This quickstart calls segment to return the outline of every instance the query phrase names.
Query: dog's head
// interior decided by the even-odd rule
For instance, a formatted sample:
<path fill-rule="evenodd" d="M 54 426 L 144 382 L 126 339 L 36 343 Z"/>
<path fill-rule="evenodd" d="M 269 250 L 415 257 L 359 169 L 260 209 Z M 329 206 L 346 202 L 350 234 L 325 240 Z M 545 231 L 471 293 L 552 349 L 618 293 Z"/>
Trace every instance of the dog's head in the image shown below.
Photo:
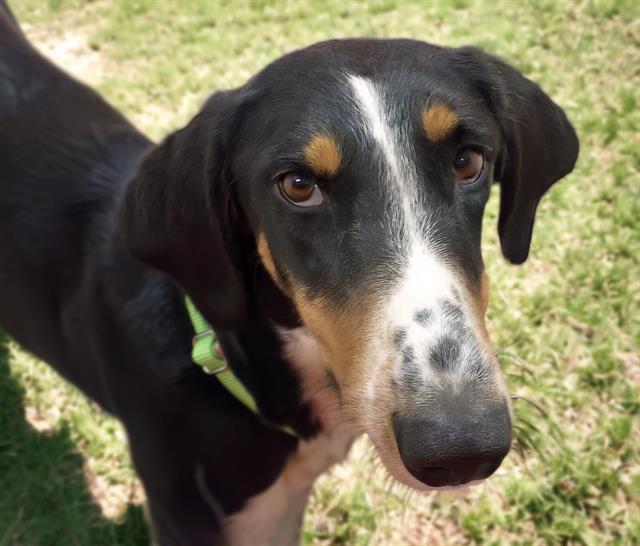
<path fill-rule="evenodd" d="M 236 242 L 250 236 L 258 259 L 280 291 L 292 301 L 303 324 L 319 344 L 339 388 L 346 413 L 368 433 L 394 477 L 414 487 L 455 485 L 490 476 L 509 450 L 511 438 L 509 398 L 484 323 L 489 291 L 480 249 L 482 215 L 494 180 L 501 184 L 499 232 L 503 253 L 514 264 L 527 259 L 537 203 L 552 184 L 572 170 L 578 153 L 578 139 L 561 109 L 538 87 L 502 61 L 471 48 L 448 49 L 408 40 L 339 40 L 318 44 L 276 60 L 241 88 L 214 94 L 187 127 L 173 134 L 147 156 L 128 191 L 123 212 L 123 232 L 133 256 L 174 276 L 215 328 L 232 329 L 244 320 L 251 307 L 246 251 Z"/>

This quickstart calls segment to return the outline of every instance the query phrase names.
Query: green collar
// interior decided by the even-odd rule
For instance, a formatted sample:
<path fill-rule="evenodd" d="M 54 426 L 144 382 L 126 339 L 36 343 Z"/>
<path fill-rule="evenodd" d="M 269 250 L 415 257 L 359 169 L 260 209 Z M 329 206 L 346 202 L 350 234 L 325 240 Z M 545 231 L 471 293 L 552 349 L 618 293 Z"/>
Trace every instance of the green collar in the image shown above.
<path fill-rule="evenodd" d="M 229 367 L 217 343 L 215 334 L 211 326 L 197 309 L 190 298 L 186 297 L 186 305 L 195 333 L 193 339 L 192 360 L 203 369 L 205 373 L 215 375 L 220 382 L 227 390 L 231 394 L 248 409 L 262 419 L 255 399 Z M 296 436 L 295 432 L 288 426 L 271 425 L 291 435 Z"/>

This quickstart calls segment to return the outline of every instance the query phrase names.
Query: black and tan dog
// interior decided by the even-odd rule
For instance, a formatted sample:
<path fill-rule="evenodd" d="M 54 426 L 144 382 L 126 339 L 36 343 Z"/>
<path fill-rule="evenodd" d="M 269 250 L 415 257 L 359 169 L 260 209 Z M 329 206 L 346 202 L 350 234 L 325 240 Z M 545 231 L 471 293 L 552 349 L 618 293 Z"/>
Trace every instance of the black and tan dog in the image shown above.
<path fill-rule="evenodd" d="M 298 543 L 302 515 L 314 478 L 345 456 L 355 435 L 368 433 L 391 476 L 414 488 L 454 486 L 489 477 L 510 449 L 510 403 L 484 324 L 488 290 L 480 249 L 482 215 L 494 179 L 501 185 L 499 233 L 504 255 L 515 264 L 527 259 L 537 203 L 550 186 L 572 170 L 578 153 L 578 139 L 562 111 L 536 86 L 507 64 L 474 48 L 449 49 L 409 40 L 338 40 L 318 44 L 278 59 L 240 88 L 215 93 L 186 127 L 155 146 L 96 94 L 51 65 L 30 46 L 5 5 L 0 9 L 0 324 L 23 346 L 42 358 L 125 424 L 136 469 L 144 484 L 157 542 L 163 546 L 220 544 L 289 546 Z M 257 400 L 260 416 L 248 411 L 214 377 L 203 374 L 190 358 L 193 330 L 183 301 L 186 292 L 216 330 L 229 365 Z M 294 429 L 295 437 L 279 430 L 282 424 Z"/>

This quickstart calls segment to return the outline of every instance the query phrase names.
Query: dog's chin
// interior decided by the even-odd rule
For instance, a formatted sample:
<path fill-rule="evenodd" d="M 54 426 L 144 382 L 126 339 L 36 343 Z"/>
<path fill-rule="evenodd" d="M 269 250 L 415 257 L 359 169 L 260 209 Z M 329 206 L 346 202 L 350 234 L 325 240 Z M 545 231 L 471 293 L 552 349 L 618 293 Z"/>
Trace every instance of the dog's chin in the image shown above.
<path fill-rule="evenodd" d="M 464 484 L 439 487 L 430 486 L 418 480 L 407 470 L 402 461 L 395 445 L 391 449 L 384 443 L 375 438 L 372 433 L 367 433 L 374 447 L 379 458 L 390 476 L 398 482 L 420 492 L 454 492 L 463 494 L 471 487 L 484 483 L 485 479 L 472 481 Z"/>

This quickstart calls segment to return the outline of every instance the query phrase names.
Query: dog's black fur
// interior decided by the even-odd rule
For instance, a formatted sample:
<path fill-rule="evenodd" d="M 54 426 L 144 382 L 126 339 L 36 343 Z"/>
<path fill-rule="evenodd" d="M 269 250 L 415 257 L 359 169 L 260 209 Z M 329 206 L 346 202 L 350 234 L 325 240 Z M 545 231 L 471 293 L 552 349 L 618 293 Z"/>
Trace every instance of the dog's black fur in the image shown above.
<path fill-rule="evenodd" d="M 166 275 L 143 266 L 129 255 L 118 234 L 118 210 L 139 159 L 153 144 L 94 92 L 53 66 L 30 46 L 6 7 L 0 7 L 0 175 L 2 197 L 0 201 L 0 323 L 20 344 L 53 366 L 58 372 L 126 424 L 135 467 L 144 483 L 160 544 L 211 544 L 220 525 L 194 482 L 193 470 L 199 463 L 225 514 L 239 510 L 246 499 L 271 484 L 289 453 L 295 448 L 296 439 L 264 425 L 242 409 L 214 377 L 204 375 L 190 360 L 192 328 L 185 312 L 183 293 Z M 281 372 L 268 373 L 280 363 L 268 359 L 274 348 L 260 353 L 256 384 L 265 385 L 260 407 L 279 409 L 267 397 L 283 400 L 285 409 L 295 407 L 295 380 Z M 297 420 L 300 433 L 313 430 L 304 413 Z M 250 439 L 251 449 L 240 448 Z"/>
<path fill-rule="evenodd" d="M 257 256 L 255 238 L 258 230 L 265 229 L 278 265 L 318 296 L 329 297 L 335 306 L 353 298 L 374 273 L 378 280 L 385 277 L 384 235 L 372 227 L 371 236 L 344 254 L 351 258 L 328 269 L 313 257 L 331 255 L 335 242 L 318 234 L 321 222 L 308 213 L 289 218 L 287 233 L 279 237 L 274 226 L 287 213 L 260 181 L 299 162 L 299 139 L 288 134 L 313 107 L 302 112 L 297 101 L 309 85 L 331 90 L 331 65 L 367 75 L 385 63 L 401 65 L 412 77 L 430 67 L 423 84 L 448 95 L 451 87 L 471 98 L 466 108 L 479 112 L 468 124 L 485 131 L 495 153 L 491 167 L 503 186 L 499 227 L 504 254 L 515 263 L 527 258 L 536 205 L 549 186 L 572 169 L 577 155 L 577 139 L 561 111 L 536 87 L 504 64 L 473 49 L 449 50 L 410 41 L 367 41 L 329 42 L 284 58 L 240 89 L 213 95 L 193 121 L 156 147 L 98 95 L 49 63 L 29 44 L 7 7 L 0 1 L 0 323 L 10 335 L 122 421 L 128 433 L 133 461 L 145 487 L 157 541 L 162 545 L 216 544 L 225 517 L 242 509 L 245 501 L 271 485 L 300 441 L 268 425 L 243 408 L 214 378 L 203 374 L 190 360 L 192 329 L 185 310 L 183 293 L 187 292 L 217 331 L 229 363 L 255 396 L 265 421 L 292 426 L 302 440 L 315 437 L 321 426 L 305 402 L 299 379 L 282 355 L 282 341 L 275 330 L 302 324 L 285 286 L 279 291 Z M 483 268 L 479 250 L 481 216 L 491 181 L 474 193 L 459 198 L 444 187 L 434 190 L 462 219 L 458 223 L 442 220 L 441 230 L 452 235 L 445 251 L 477 281 Z M 304 124 L 327 123 L 340 134 L 343 104 L 323 105 Z M 350 168 L 374 177 L 373 166 L 343 138 L 344 155 L 354 158 Z M 358 202 L 358 186 L 342 182 L 342 200 Z M 305 74 L 294 88 L 287 76 Z M 266 164 L 264 149 L 269 149 L 276 165 Z M 357 204 L 368 211 L 376 204 L 365 200 Z M 272 101 L 269 109 L 255 108 L 263 100 Z M 292 245 L 277 242 L 287 236 L 296 238 Z M 438 177 L 440 167 L 434 163 L 429 174 Z M 338 210 L 332 221 L 346 221 Z M 316 242 L 304 238 L 313 232 Z"/>

